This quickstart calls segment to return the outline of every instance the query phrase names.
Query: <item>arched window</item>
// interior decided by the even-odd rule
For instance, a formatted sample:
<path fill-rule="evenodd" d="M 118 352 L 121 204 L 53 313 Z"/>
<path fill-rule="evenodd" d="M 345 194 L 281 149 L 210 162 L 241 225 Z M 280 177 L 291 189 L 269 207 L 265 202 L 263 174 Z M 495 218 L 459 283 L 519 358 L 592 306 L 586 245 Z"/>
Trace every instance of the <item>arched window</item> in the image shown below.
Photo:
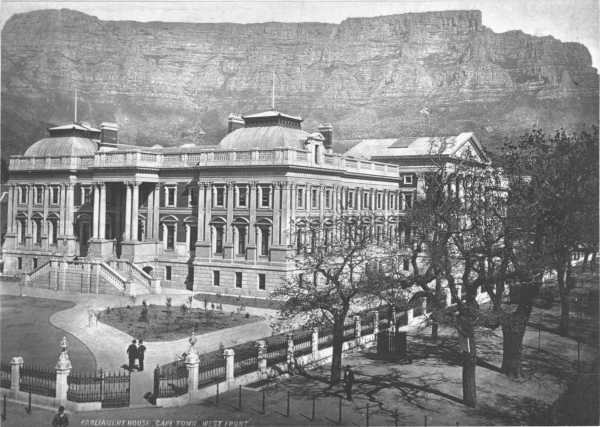
<path fill-rule="evenodd" d="M 171 215 L 161 218 L 163 233 L 163 247 L 168 250 L 173 250 L 175 247 L 175 242 L 177 230 L 177 218 Z"/>
<path fill-rule="evenodd" d="M 18 244 L 23 245 L 25 245 L 26 241 L 26 228 L 27 220 L 25 216 L 21 214 L 21 215 L 17 216 L 17 236 Z"/>
<path fill-rule="evenodd" d="M 51 245 L 56 245 L 57 243 L 58 228 L 59 220 L 54 214 L 50 214 L 52 215 L 49 215 L 47 224 L 48 230 L 48 244 Z"/>
<path fill-rule="evenodd" d="M 234 243 L 236 250 L 236 255 L 245 255 L 246 253 L 248 238 L 248 221 L 244 218 L 237 218 L 234 222 Z"/>
<path fill-rule="evenodd" d="M 259 250 L 259 256 L 268 256 L 269 254 L 271 239 L 271 233 L 272 225 L 269 220 L 263 219 L 257 223 L 257 228 L 259 236 L 259 243 L 260 241 Z"/>
<path fill-rule="evenodd" d="M 33 217 L 32 222 L 32 229 L 33 235 L 32 233 L 33 243 L 36 245 L 41 245 L 42 241 L 42 217 L 38 215 L 37 215 Z"/>
<path fill-rule="evenodd" d="M 223 246 L 226 229 L 226 221 L 222 218 L 216 218 L 211 224 L 211 238 L 212 252 L 215 254 L 223 254 Z"/>

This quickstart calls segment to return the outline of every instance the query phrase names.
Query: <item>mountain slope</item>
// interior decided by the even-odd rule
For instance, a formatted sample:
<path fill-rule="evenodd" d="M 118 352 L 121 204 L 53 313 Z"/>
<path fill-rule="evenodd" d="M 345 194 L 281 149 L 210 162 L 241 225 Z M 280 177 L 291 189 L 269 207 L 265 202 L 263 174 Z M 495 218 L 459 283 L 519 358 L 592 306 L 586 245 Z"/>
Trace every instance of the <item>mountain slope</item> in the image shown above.
<path fill-rule="evenodd" d="M 43 136 L 47 125 L 72 120 L 74 87 L 80 89 L 79 119 L 93 122 L 114 121 L 120 123 L 122 141 L 142 145 L 175 145 L 187 142 L 214 143 L 224 135 L 229 112 L 247 113 L 270 108 L 272 71 L 276 71 L 276 108 L 305 117 L 305 128 L 314 129 L 321 120 L 334 124 L 334 138 L 389 137 L 404 135 L 448 134 L 472 129 L 491 147 L 505 134 L 519 132 L 536 124 L 548 128 L 598 123 L 598 76 L 586 47 L 575 43 L 563 43 L 551 37 L 535 37 L 516 31 L 498 34 L 481 25 L 480 11 L 450 11 L 348 19 L 338 25 L 317 23 L 205 24 L 116 21 L 103 21 L 79 12 L 64 9 L 36 11 L 13 16 L 2 29 L 2 125 L 3 155 L 18 153 Z M 428 116 L 419 113 L 426 105 L 432 113 Z"/>

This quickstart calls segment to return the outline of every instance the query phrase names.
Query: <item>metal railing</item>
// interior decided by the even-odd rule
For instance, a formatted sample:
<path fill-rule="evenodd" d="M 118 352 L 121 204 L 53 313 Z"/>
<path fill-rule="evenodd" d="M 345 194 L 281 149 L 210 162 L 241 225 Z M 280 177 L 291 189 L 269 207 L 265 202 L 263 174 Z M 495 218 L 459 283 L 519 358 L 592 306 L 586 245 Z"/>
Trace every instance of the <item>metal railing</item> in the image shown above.
<path fill-rule="evenodd" d="M 0 387 L 9 389 L 11 385 L 11 367 L 9 363 L 7 362 L 2 361 L 1 363 L 0 361 Z"/>
<path fill-rule="evenodd" d="M 225 359 L 223 357 L 205 362 L 200 364 L 198 371 L 198 388 L 202 388 L 211 384 L 218 383 L 225 381 L 226 377 L 225 366 Z"/>
<path fill-rule="evenodd" d="M 56 389 L 56 371 L 53 369 L 46 369 L 35 366 L 23 366 L 20 370 L 20 380 L 19 389 L 22 391 L 44 396 L 55 397 Z"/>

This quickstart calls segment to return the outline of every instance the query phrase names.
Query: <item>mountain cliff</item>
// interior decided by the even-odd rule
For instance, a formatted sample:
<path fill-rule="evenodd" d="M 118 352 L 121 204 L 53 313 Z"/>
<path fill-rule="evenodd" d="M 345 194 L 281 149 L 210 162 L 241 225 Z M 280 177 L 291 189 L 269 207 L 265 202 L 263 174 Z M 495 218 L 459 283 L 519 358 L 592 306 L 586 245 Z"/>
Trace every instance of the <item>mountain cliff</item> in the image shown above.
<path fill-rule="evenodd" d="M 486 144 L 494 146 L 503 135 L 521 131 L 535 125 L 550 129 L 598 123 L 598 76 L 586 47 L 576 43 L 564 43 L 552 37 L 534 37 L 518 31 L 497 34 L 482 25 L 480 11 L 447 11 L 348 19 L 339 24 L 307 23 L 211 24 L 117 21 L 104 21 L 73 10 L 44 10 L 11 16 L 2 30 L 1 71 L 3 155 L 23 152 L 27 146 L 44 135 L 46 126 L 72 120 L 74 88 L 79 89 L 78 119 L 96 123 L 113 120 L 121 126 L 121 141 L 139 145 L 217 142 L 226 132 L 226 118 L 230 112 L 249 113 L 270 108 L 273 70 L 275 74 L 276 109 L 305 117 L 304 127 L 312 131 L 322 120 L 334 124 L 334 138 L 387 137 L 406 135 L 452 134 L 465 130 L 475 131 Z M 426 107 L 430 114 L 419 113 Z"/>

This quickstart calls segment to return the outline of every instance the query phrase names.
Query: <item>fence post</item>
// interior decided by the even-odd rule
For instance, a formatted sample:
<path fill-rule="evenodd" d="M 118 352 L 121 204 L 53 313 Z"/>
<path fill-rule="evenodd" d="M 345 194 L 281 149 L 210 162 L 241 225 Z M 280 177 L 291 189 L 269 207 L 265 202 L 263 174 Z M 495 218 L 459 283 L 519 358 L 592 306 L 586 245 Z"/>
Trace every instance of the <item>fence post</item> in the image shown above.
<path fill-rule="evenodd" d="M 406 311 L 407 325 L 413 320 L 414 316 L 414 312 L 412 308 L 408 308 Z"/>
<path fill-rule="evenodd" d="M 67 350 L 68 344 L 65 336 L 60 342 L 61 352 L 55 367 L 56 371 L 56 400 L 62 405 L 66 404 L 67 399 L 68 383 L 67 379 L 72 367 Z"/>
<path fill-rule="evenodd" d="M 422 303 L 422 316 L 425 316 L 427 313 L 427 299 L 425 298 L 423 298 Z"/>
<path fill-rule="evenodd" d="M 379 313 L 376 309 L 374 312 L 373 310 L 373 333 L 375 336 L 376 337 L 378 335 L 379 331 Z"/>
<path fill-rule="evenodd" d="M 67 271 L 68 265 L 66 261 L 64 261 L 60 263 L 60 277 L 59 282 L 57 288 L 58 290 L 65 291 L 67 287 Z"/>
<path fill-rule="evenodd" d="M 359 345 L 361 341 L 361 319 L 359 315 L 355 315 L 353 319 L 354 321 L 355 340 L 355 345 Z"/>
<path fill-rule="evenodd" d="M 224 351 L 225 365 L 226 381 L 232 381 L 234 378 L 235 360 L 234 362 L 235 353 L 233 349 L 225 349 Z"/>
<path fill-rule="evenodd" d="M 452 304 L 452 296 L 449 288 L 446 288 L 445 291 L 445 297 L 446 307 L 450 307 Z"/>
<path fill-rule="evenodd" d="M 11 367 L 11 390 L 14 392 L 18 392 L 20 387 L 20 371 L 23 366 L 24 362 L 22 357 L 18 356 L 12 358 L 10 363 Z"/>
<path fill-rule="evenodd" d="M 266 355 L 267 345 L 266 340 L 256 340 L 257 355 L 257 359 L 258 369 L 261 374 L 266 374 L 267 370 L 267 360 Z"/>
<path fill-rule="evenodd" d="M 194 346 L 196 342 L 196 337 L 193 331 L 189 340 L 190 344 L 185 360 L 185 365 L 187 369 L 188 375 L 188 394 L 190 400 L 198 388 L 198 384 L 199 366 L 200 360 L 197 352 Z"/>
<path fill-rule="evenodd" d="M 312 332 L 311 341 L 311 346 L 312 360 L 315 361 L 319 359 L 319 350 L 318 346 L 319 340 L 319 329 L 316 327 L 314 327 Z"/>
<path fill-rule="evenodd" d="M 287 335 L 287 360 L 288 372 L 292 372 L 294 368 L 294 348 L 293 333 L 292 335 L 291 333 Z"/>
<path fill-rule="evenodd" d="M 456 286 L 457 296 L 460 301 L 462 298 L 462 285 L 458 285 Z"/>
<path fill-rule="evenodd" d="M 396 332 L 397 319 L 396 308 L 394 307 L 392 308 L 391 317 L 388 322 L 388 332 L 390 332 L 390 331 L 394 333 Z M 391 328 L 390 326 L 391 323 Z"/>

